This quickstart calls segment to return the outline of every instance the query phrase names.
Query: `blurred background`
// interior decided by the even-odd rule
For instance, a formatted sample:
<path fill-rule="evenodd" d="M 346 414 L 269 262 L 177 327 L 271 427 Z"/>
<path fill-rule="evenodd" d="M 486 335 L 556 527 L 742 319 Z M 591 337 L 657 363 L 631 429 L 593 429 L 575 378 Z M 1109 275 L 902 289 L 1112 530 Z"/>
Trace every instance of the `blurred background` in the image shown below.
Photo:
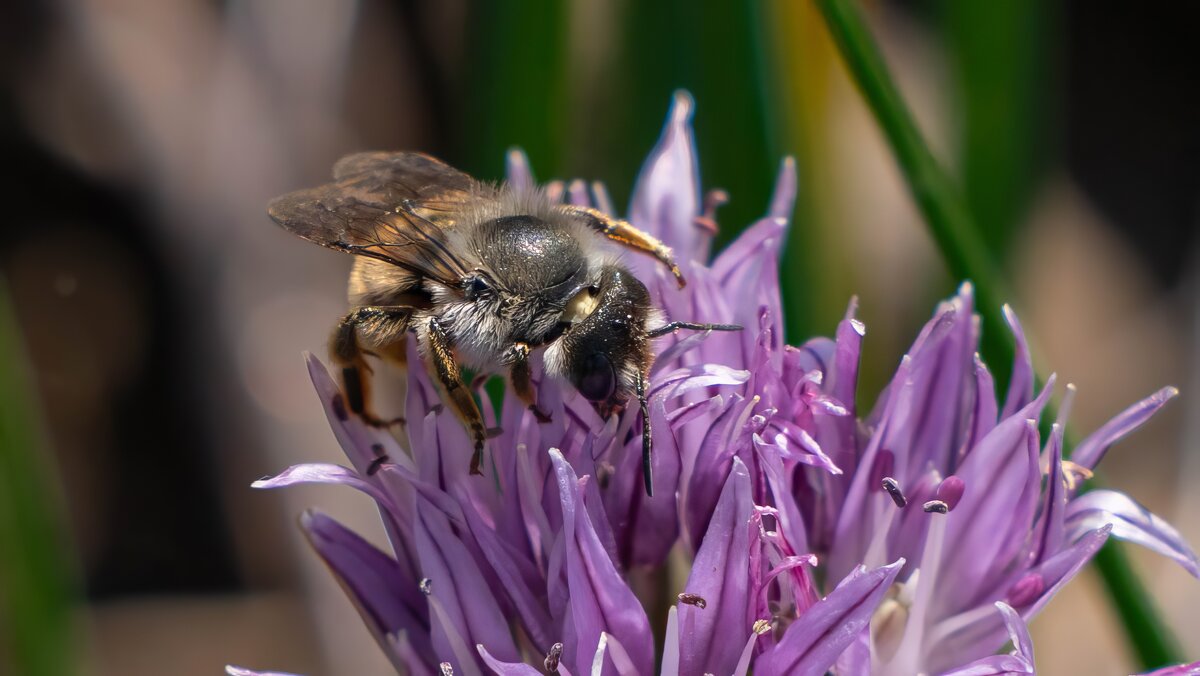
<path fill-rule="evenodd" d="M 703 186 L 728 189 L 733 200 L 718 213 L 725 241 L 762 213 L 781 157 L 797 157 L 802 190 L 783 268 L 790 343 L 831 331 L 854 293 L 868 328 L 861 399 L 871 401 L 938 300 L 954 289 L 878 130 L 810 3 L 781 1 L 711 3 L 702 13 L 685 2 L 419 0 L 6 0 L 0 8 L 0 671 L 18 675 L 35 663 L 47 674 L 217 674 L 227 662 L 315 674 L 386 673 L 387 667 L 351 607 L 292 526 L 299 511 L 316 504 L 363 532 L 376 527 L 373 506 L 344 489 L 250 490 L 249 482 L 292 463 L 340 458 L 301 365 L 302 350 L 324 354 L 325 336 L 343 308 L 348 259 L 285 235 L 264 214 L 269 197 L 324 180 L 337 156 L 361 149 L 423 149 L 485 179 L 500 178 L 505 148 L 524 147 L 539 178 L 595 177 L 624 205 L 641 162 L 658 136 L 673 89 L 692 91 Z M 876 0 L 865 4 L 872 30 L 935 152 L 957 179 L 992 251 L 1009 275 L 1038 369 L 1079 385 L 1072 428 L 1084 433 L 1163 384 L 1178 385 L 1184 395 L 1104 461 L 1104 477 L 1200 541 L 1200 120 L 1200 61 L 1193 55 L 1200 4 L 1164 2 Z M 1032 623 L 1039 667 L 1046 673 L 1128 673 L 1134 664 L 1095 575 L 1088 572 Z M 1200 658 L 1200 584 L 1168 561 L 1135 551 L 1135 564 L 1191 659 Z"/>

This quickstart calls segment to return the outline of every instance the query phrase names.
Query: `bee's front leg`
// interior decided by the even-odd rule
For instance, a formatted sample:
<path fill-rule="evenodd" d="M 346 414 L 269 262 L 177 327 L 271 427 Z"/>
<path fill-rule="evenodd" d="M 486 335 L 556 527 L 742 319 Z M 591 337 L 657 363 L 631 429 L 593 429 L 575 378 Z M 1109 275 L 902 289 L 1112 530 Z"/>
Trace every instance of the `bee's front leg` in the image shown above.
<path fill-rule="evenodd" d="M 687 284 L 674 259 L 672 250 L 655 237 L 635 227 L 630 222 L 612 217 L 594 208 L 575 206 L 564 206 L 559 208 L 583 220 L 589 227 L 606 237 L 632 249 L 652 255 L 669 269 L 681 289 Z"/>
<path fill-rule="evenodd" d="M 510 369 L 510 381 L 515 393 L 522 402 L 526 404 L 539 423 L 545 424 L 551 421 L 550 415 L 539 408 L 536 403 L 536 393 L 532 380 L 529 362 L 529 355 L 531 350 L 528 344 L 521 342 L 515 342 L 510 349 L 508 357 L 511 364 Z"/>
<path fill-rule="evenodd" d="M 423 338 L 426 342 L 428 357 L 427 361 L 431 374 L 440 385 L 443 392 L 443 398 L 460 420 L 467 426 L 474 441 L 474 453 L 471 460 L 470 470 L 471 474 L 482 474 L 481 468 L 483 456 L 483 449 L 487 434 L 482 415 L 470 391 L 463 382 L 460 370 L 454 358 L 452 341 L 436 318 L 430 318 L 426 324 Z"/>
<path fill-rule="evenodd" d="M 373 413 L 370 406 L 370 379 L 371 368 L 364 358 L 367 353 L 379 354 L 392 361 L 403 362 L 405 334 L 414 309 L 407 306 L 363 306 L 350 311 L 335 327 L 330 340 L 330 354 L 332 361 L 342 369 L 342 378 L 348 408 L 369 424 L 381 427 L 403 422 L 403 418 L 385 422 Z"/>

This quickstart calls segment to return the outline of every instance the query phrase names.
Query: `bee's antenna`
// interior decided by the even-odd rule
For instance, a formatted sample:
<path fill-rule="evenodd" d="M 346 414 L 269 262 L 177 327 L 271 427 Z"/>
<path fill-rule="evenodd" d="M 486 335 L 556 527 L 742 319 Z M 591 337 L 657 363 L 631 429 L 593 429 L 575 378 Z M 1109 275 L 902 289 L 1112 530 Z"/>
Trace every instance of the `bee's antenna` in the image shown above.
<path fill-rule="evenodd" d="M 639 370 L 636 380 L 636 391 L 642 416 L 643 476 L 647 497 L 653 497 L 652 465 L 651 461 L 652 441 L 650 415 L 646 395 L 645 378 Z"/>
<path fill-rule="evenodd" d="M 652 339 L 663 336 L 677 331 L 683 329 L 699 331 L 739 331 L 743 329 L 741 325 L 723 324 L 707 324 L 675 321 L 654 329 L 648 330 L 646 336 Z"/>

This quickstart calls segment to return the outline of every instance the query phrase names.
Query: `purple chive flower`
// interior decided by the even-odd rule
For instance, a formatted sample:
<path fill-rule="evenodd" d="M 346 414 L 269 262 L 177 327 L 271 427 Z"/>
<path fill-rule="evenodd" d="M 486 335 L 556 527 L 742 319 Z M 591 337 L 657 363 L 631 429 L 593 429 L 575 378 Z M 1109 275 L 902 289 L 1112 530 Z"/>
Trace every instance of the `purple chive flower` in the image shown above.
<path fill-rule="evenodd" d="M 979 332 L 969 283 L 955 297 L 942 304 L 916 340 L 860 430 L 849 431 L 819 426 L 814 436 L 845 472 L 841 475 L 800 470 L 817 481 L 797 480 L 796 502 L 822 506 L 804 513 L 813 552 L 827 555 L 828 573 L 835 579 L 859 565 L 873 566 L 903 557 L 908 561 L 890 598 L 877 610 L 870 639 L 873 672 L 888 674 L 937 673 L 993 654 L 1012 627 L 993 606 L 1002 601 L 1028 621 L 1092 557 L 1109 535 L 1135 542 L 1176 560 L 1193 575 L 1200 576 L 1197 557 L 1174 529 L 1123 494 L 1102 489 L 1078 495 L 1080 483 L 1112 444 L 1150 418 L 1176 391 L 1168 387 L 1129 409 L 1077 445 L 1072 462 L 1064 460 L 1062 424 L 1075 389 L 1069 387 L 1062 414 L 1043 444 L 1037 424 L 1054 388 L 1054 376 L 1035 397 L 1034 378 L 1021 326 L 1012 312 L 1005 310 L 1019 350 L 1006 400 L 997 402 L 991 375 L 976 353 Z M 810 368 L 826 374 L 825 394 L 851 400 L 840 387 L 854 377 L 845 354 L 858 348 L 861 331 L 853 319 L 853 306 L 835 341 L 816 339 L 803 348 Z"/>
<path fill-rule="evenodd" d="M 922 332 L 873 412 L 859 421 L 854 408 L 858 358 L 865 330 L 851 307 L 833 339 L 815 339 L 798 348 L 783 345 L 778 265 L 796 188 L 793 164 L 785 161 L 767 215 L 708 263 L 717 195 L 703 198 L 690 123 L 692 100 L 680 94 L 635 190 L 629 218 L 673 247 L 689 286 L 683 290 L 651 260 L 628 259 L 669 319 L 744 325 L 744 332 L 682 335 L 661 339 L 649 389 L 656 494 L 647 498 L 641 485 L 638 411 L 629 409 L 605 421 L 568 387 L 538 379 L 539 406 L 553 421 L 541 425 L 514 396 L 502 401 L 483 478 L 467 476 L 471 445 L 460 424 L 444 411 L 422 368 L 409 372 L 404 444 L 350 415 L 324 365 L 309 357 L 310 375 L 350 466 L 304 464 L 254 484 L 264 489 L 308 482 L 347 484 L 376 500 L 393 550 L 382 552 L 328 516 L 310 511 L 300 524 L 398 670 L 415 674 L 745 674 L 957 673 L 1032 673 L 1032 649 L 1024 622 L 1084 565 L 1109 534 L 1142 543 L 1197 572 L 1196 557 L 1173 529 L 1119 492 L 1075 493 L 1079 483 L 1112 444 L 1149 418 L 1174 392 L 1168 389 L 1122 414 L 1076 447 L 1073 465 L 1063 460 L 1061 425 L 1042 448 L 1035 425 L 1052 387 L 1033 397 L 1033 375 L 1019 326 L 1010 314 L 1021 355 L 1002 409 L 986 368 L 975 355 L 978 332 L 969 286 L 942 307 Z M 613 211 L 602 185 L 575 183 L 547 188 L 564 199 Z M 524 155 L 511 154 L 508 179 L 516 185 L 535 185 Z M 485 417 L 496 410 L 480 391 Z M 1012 654 L 995 655 L 1010 640 Z"/>

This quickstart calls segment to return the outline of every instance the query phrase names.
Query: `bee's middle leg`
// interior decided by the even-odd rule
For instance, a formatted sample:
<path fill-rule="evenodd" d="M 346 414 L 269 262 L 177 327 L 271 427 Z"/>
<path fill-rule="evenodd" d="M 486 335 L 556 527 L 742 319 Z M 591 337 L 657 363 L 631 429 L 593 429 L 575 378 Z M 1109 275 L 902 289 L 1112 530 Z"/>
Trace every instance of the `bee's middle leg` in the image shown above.
<path fill-rule="evenodd" d="M 427 346 L 428 356 L 427 360 L 430 371 L 442 388 L 446 402 L 461 421 L 468 427 L 474 443 L 474 452 L 471 459 L 470 470 L 471 474 L 482 474 L 481 468 L 483 456 L 483 450 L 487 435 L 482 414 L 469 389 L 462 380 L 461 372 L 454 358 L 452 341 L 437 319 L 430 317 L 425 327 L 424 336 Z"/>
<path fill-rule="evenodd" d="M 532 380 L 528 357 L 531 350 L 527 343 L 517 342 L 510 349 L 510 381 L 519 400 L 526 404 L 539 422 L 545 424 L 551 421 L 550 415 L 539 408 L 536 404 L 536 393 Z"/>
<path fill-rule="evenodd" d="M 372 412 L 370 404 L 370 376 L 372 369 L 365 359 L 366 353 L 377 354 L 403 366 L 404 344 L 406 333 L 413 310 L 406 306 L 366 306 L 354 309 L 337 323 L 330 340 L 330 353 L 332 361 L 342 369 L 342 380 L 348 408 L 369 424 L 382 427 L 403 421 L 399 419 L 391 421 L 382 420 Z"/>

